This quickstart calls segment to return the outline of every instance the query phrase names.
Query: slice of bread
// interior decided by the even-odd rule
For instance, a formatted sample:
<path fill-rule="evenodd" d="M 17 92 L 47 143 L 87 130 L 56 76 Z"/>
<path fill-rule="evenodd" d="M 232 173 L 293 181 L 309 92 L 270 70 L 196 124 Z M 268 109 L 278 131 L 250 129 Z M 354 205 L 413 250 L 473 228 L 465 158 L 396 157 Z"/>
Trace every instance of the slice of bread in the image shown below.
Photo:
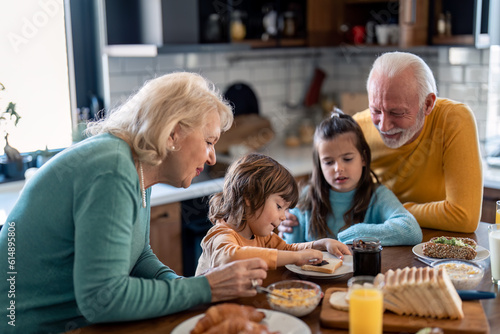
<path fill-rule="evenodd" d="M 346 300 L 347 291 L 336 291 L 331 294 L 329 301 L 330 304 L 333 308 L 344 311 L 348 311 L 349 309 L 349 305 Z"/>
<path fill-rule="evenodd" d="M 312 271 L 330 274 L 333 274 L 338 268 L 342 266 L 343 262 L 341 259 L 333 258 L 326 258 L 322 261 L 327 263 L 318 265 L 309 264 L 303 265 L 302 264 L 301 269 L 307 271 Z"/>

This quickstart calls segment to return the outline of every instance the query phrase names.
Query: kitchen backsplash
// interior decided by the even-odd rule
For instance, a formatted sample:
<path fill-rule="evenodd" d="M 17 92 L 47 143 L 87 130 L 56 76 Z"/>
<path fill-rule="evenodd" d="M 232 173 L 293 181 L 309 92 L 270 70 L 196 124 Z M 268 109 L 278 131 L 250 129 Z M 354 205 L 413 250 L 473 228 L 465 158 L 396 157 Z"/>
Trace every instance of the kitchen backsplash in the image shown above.
<path fill-rule="evenodd" d="M 341 93 L 366 93 L 365 85 L 370 68 L 377 55 L 390 50 L 385 48 L 350 47 L 344 48 L 308 48 L 257 50 L 233 52 L 207 53 L 184 53 L 159 55 L 152 58 L 108 57 L 109 95 L 105 97 L 106 108 L 111 108 L 119 104 L 142 85 L 145 80 L 173 71 L 187 71 L 198 72 L 214 82 L 224 92 L 227 87 L 236 82 L 245 82 L 253 88 L 259 101 L 261 114 L 270 118 L 278 135 L 284 133 L 301 114 L 300 107 L 313 76 L 315 67 L 321 68 L 327 75 L 322 87 L 322 94 L 332 96 L 339 104 Z M 467 103 L 475 113 L 481 142 L 486 139 L 486 131 L 488 98 L 489 50 L 463 47 L 422 47 L 409 50 L 423 58 L 433 70 L 438 86 L 438 95 Z"/>

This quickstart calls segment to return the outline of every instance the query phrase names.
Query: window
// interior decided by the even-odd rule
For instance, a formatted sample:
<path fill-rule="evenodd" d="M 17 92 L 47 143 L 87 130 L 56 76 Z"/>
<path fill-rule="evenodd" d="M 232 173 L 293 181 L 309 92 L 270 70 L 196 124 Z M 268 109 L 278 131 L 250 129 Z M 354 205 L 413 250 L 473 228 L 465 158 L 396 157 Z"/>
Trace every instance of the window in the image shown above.
<path fill-rule="evenodd" d="M 0 1 L 0 82 L 6 87 L 0 94 L 0 110 L 3 112 L 9 102 L 16 103 L 16 112 L 22 117 L 16 127 L 9 126 L 9 144 L 22 152 L 31 152 L 47 148 L 56 149 L 67 147 L 72 144 L 72 132 L 71 111 L 75 109 L 71 99 L 73 87 L 71 80 L 72 67 L 68 59 L 64 0 L 35 0 L 7 1 Z M 0 155 L 5 153 L 3 133 L 0 139 Z"/>

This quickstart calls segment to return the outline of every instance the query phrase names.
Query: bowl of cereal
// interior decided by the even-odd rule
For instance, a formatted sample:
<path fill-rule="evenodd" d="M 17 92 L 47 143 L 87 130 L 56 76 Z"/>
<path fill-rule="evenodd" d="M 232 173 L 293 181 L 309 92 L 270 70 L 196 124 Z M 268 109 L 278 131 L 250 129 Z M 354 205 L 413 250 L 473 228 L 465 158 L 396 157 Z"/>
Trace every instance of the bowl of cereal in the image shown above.
<path fill-rule="evenodd" d="M 432 263 L 432 267 L 437 268 L 441 268 L 445 269 L 453 284 L 457 290 L 470 290 L 475 288 L 479 284 L 482 279 L 484 274 L 484 270 L 482 266 L 476 263 L 470 261 L 454 259 L 455 260 L 442 260 L 436 261 Z"/>
<path fill-rule="evenodd" d="M 312 312 L 318 305 L 323 295 L 323 293 L 320 286 L 311 282 L 300 280 L 286 280 L 271 284 L 268 287 L 273 293 L 285 297 L 282 298 L 272 294 L 268 294 L 267 297 L 268 302 L 272 309 L 290 314 L 299 317 L 304 316 Z"/>

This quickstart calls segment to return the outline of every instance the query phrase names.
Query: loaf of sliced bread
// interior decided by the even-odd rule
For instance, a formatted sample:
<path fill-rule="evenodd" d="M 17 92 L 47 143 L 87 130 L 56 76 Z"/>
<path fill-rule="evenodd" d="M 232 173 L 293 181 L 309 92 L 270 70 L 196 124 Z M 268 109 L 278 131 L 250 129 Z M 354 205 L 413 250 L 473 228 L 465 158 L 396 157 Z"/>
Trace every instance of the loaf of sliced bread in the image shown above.
<path fill-rule="evenodd" d="M 375 280 L 375 285 L 382 286 L 384 297 L 384 307 L 390 311 L 400 315 L 410 315 L 443 319 L 447 318 L 454 319 L 462 319 L 464 316 L 462 308 L 462 302 L 445 269 L 441 268 L 438 269 L 429 267 L 419 268 L 414 267 L 410 268 L 407 267 L 403 269 L 389 270 L 384 274 L 378 274 Z"/>

